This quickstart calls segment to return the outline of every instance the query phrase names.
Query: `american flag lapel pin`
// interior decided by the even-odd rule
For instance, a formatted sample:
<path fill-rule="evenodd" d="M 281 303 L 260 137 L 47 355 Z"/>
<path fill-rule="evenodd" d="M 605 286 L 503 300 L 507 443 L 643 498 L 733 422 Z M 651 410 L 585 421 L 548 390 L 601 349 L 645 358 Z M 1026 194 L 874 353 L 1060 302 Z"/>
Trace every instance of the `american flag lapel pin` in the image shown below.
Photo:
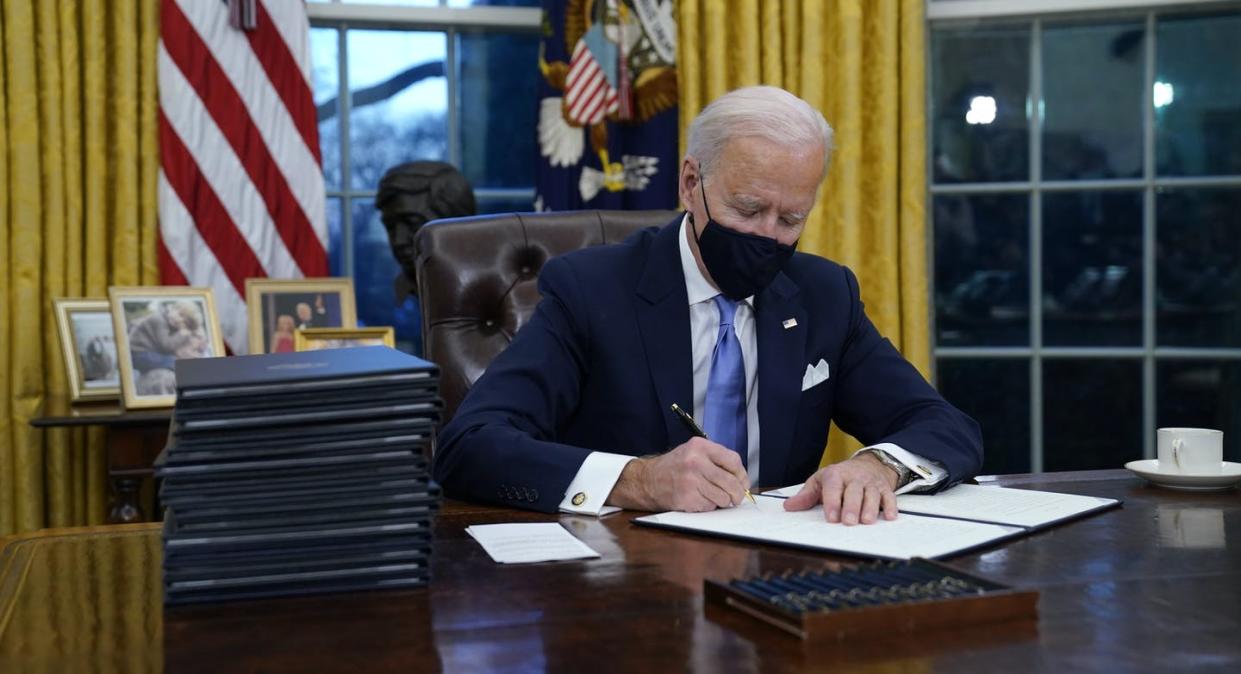
<path fill-rule="evenodd" d="M 797 326 L 797 322 L 795 318 L 790 318 L 782 321 L 783 328 L 787 330 Z"/>

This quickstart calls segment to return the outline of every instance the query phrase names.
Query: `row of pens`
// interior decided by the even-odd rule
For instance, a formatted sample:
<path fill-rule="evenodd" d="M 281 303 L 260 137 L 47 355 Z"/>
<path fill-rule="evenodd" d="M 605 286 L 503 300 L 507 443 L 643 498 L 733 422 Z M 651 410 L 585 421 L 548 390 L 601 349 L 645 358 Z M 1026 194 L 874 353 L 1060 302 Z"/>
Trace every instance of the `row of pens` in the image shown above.
<path fill-rule="evenodd" d="M 888 604 L 938 600 L 985 593 L 988 589 L 974 580 L 949 573 L 946 569 L 917 560 L 907 562 L 878 562 L 836 571 L 811 571 L 771 573 L 743 580 L 739 579 L 730 582 L 731 587 L 757 599 L 794 613 L 822 612 Z"/>

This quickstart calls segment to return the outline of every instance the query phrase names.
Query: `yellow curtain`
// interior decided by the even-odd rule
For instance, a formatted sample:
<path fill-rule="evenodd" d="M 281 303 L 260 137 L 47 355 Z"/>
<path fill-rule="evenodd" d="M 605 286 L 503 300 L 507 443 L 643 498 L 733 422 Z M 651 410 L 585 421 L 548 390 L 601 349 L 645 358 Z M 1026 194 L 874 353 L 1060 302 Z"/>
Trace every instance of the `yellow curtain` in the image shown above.
<path fill-rule="evenodd" d="M 65 394 L 67 384 L 52 309 L 53 297 L 106 297 L 107 285 L 155 284 L 156 196 L 157 177 L 155 60 L 158 31 L 158 0 L 0 0 L 0 242 L 0 336 L 0 535 L 43 527 L 102 522 L 107 492 L 101 431 L 36 430 L 28 425 L 47 399 Z"/>
<path fill-rule="evenodd" d="M 708 102 L 733 88 L 761 84 L 780 86 L 798 95 L 820 110 L 835 130 L 836 150 L 818 202 L 799 245 L 801 250 L 828 257 L 851 267 L 859 278 L 867 312 L 880 331 L 924 374 L 930 373 L 925 160 L 924 0 L 678 0 L 680 125 L 683 151 L 688 124 Z M 859 445 L 837 431 L 824 454 L 824 463 L 845 458 Z"/>

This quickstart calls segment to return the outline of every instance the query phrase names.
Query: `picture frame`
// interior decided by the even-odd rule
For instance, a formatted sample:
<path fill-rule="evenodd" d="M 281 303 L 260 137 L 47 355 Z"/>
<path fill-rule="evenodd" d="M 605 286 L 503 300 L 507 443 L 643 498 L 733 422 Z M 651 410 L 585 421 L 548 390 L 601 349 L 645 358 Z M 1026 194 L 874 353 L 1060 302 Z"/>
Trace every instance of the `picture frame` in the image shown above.
<path fill-rule="evenodd" d="M 105 298 L 55 298 L 53 305 L 63 355 L 71 403 L 121 399 L 120 375 L 115 336 L 109 301 Z"/>
<path fill-rule="evenodd" d="M 395 348 L 395 336 L 394 327 L 335 328 L 319 328 L 299 329 L 295 331 L 295 351 L 302 351 L 363 346 L 383 345 Z"/>
<path fill-rule="evenodd" d="M 122 396 L 126 408 L 151 408 L 172 406 L 176 401 L 174 360 L 181 358 L 217 357 L 226 355 L 212 289 L 205 287 L 136 286 L 129 287 L 113 286 L 108 289 L 113 324 L 116 337 Z"/>
<path fill-rule="evenodd" d="M 314 328 L 342 328 L 351 329 L 357 326 L 354 288 L 352 278 L 333 277 L 286 280 L 251 278 L 246 280 L 245 289 L 248 323 L 248 353 L 255 354 L 295 350 L 294 330 Z"/>

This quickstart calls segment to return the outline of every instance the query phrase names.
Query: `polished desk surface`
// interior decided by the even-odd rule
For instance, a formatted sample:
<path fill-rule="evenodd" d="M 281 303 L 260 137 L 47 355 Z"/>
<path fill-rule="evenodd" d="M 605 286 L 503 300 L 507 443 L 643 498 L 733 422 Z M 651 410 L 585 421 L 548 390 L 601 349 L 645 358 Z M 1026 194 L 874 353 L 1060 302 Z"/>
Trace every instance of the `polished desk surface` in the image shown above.
<path fill-rule="evenodd" d="M 1151 487 L 1121 471 L 999 477 L 997 484 L 1123 498 L 1124 507 L 948 561 L 959 568 L 1041 593 L 1038 621 L 997 624 L 971 630 L 839 643 L 806 643 L 743 615 L 702 603 L 702 580 L 789 569 L 832 567 L 843 558 L 641 528 L 626 513 L 599 520 L 567 516 L 557 518 L 603 555 L 602 559 L 514 566 L 494 564 L 463 529 L 471 523 L 557 520 L 550 516 L 448 502 L 437 521 L 432 587 L 420 590 L 302 598 L 161 610 L 159 526 L 148 524 L 50 531 L 8 539 L 0 551 L 0 672 L 290 671 L 754 671 L 1160 671 L 1241 671 L 1241 493 L 1179 493 Z"/>

